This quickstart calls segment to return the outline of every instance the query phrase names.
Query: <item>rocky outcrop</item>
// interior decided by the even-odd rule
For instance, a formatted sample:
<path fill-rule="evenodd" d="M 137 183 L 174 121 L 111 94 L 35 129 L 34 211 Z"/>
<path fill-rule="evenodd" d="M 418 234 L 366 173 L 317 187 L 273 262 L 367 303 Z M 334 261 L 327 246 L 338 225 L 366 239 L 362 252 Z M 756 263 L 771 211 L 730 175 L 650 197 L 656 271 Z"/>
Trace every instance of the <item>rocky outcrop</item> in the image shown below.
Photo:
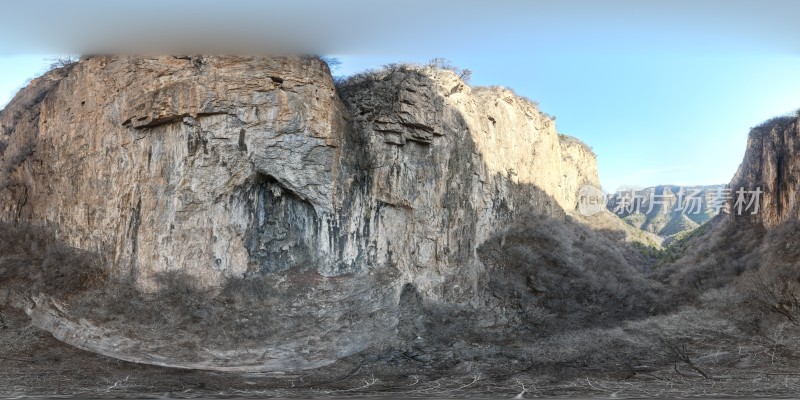
<path fill-rule="evenodd" d="M 40 324 L 82 348 L 129 360 L 195 368 L 261 370 L 309 368 L 325 364 L 393 336 L 402 289 L 412 287 L 426 301 L 479 305 L 483 267 L 475 249 L 519 215 L 531 212 L 559 217 L 575 207 L 576 187 L 598 181 L 593 155 L 582 144 L 560 141 L 553 121 L 526 100 L 503 88 L 469 88 L 451 71 L 399 66 L 351 79 L 336 90 L 326 64 L 314 57 L 164 57 L 92 57 L 34 80 L 0 114 L 3 172 L 2 219 L 48 223 L 57 227 L 59 237 L 72 246 L 103 254 L 113 275 L 131 277 L 141 291 L 157 292 L 162 274 L 181 271 L 204 288 L 220 288 L 230 279 L 268 278 L 274 306 L 258 310 L 276 321 L 289 321 L 265 341 L 243 350 L 237 343 L 209 344 L 201 335 L 184 339 L 204 351 L 171 354 L 168 340 L 150 341 L 99 325 L 88 316 L 76 324 L 67 306 L 55 313 L 41 297 L 28 306 Z M 77 336 L 70 327 L 87 330 Z"/>

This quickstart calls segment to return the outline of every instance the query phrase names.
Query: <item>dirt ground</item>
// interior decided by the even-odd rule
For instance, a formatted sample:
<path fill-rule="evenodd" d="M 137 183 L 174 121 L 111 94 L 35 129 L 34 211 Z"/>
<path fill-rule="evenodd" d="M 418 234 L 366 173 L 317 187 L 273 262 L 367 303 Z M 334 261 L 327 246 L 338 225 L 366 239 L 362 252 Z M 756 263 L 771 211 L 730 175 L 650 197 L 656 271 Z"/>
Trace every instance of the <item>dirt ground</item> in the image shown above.
<path fill-rule="evenodd" d="M 269 373 L 251 374 L 172 369 L 124 362 L 76 349 L 57 341 L 48 333 L 30 325 L 27 316 L 17 310 L 3 309 L 5 325 L 0 332 L 0 397 L 30 396 L 188 398 L 309 397 L 393 397 L 402 393 L 406 398 L 451 397 L 487 397 L 520 398 L 546 396 L 681 397 L 706 396 L 795 396 L 800 394 L 800 373 L 793 369 L 741 369 L 722 375 L 716 374 L 709 379 L 669 370 L 639 370 L 624 374 L 570 373 L 568 377 L 534 369 L 529 366 L 517 365 L 481 370 L 481 360 L 465 361 L 458 366 L 437 364 L 428 357 L 412 353 L 365 354 L 352 357 L 321 369 L 296 373 Z"/>

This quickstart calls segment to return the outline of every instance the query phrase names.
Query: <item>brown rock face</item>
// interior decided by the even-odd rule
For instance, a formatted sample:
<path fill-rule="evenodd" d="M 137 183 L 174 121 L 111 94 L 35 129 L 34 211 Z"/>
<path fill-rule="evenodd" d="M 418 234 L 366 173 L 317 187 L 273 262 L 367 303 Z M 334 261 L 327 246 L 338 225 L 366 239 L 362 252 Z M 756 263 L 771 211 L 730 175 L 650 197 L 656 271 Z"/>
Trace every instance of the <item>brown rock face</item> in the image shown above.
<path fill-rule="evenodd" d="M 451 72 L 422 68 L 388 69 L 377 79 L 352 80 L 338 94 L 326 65 L 318 59 L 293 57 L 163 57 L 92 57 L 34 80 L 0 115 L 3 171 L 0 202 L 2 220 L 52 223 L 71 246 L 104 254 L 114 275 L 132 277 L 142 291 L 157 291 L 159 275 L 179 270 L 211 290 L 234 278 L 267 277 L 273 280 L 276 306 L 260 310 L 283 324 L 267 341 L 245 348 L 235 343 L 212 343 L 201 335 L 184 338 L 200 350 L 180 354 L 161 342 L 123 333 L 86 319 L 76 324 L 67 311 L 54 312 L 46 299 L 36 298 L 28 311 L 59 338 L 89 350 L 136 361 L 195 368 L 250 370 L 298 369 L 321 366 L 393 335 L 402 288 L 412 285 L 426 301 L 474 304 L 481 289 L 478 279 L 484 268 L 474 250 L 518 214 L 531 211 L 557 216 L 574 209 L 577 191 L 583 183 L 598 183 L 594 155 L 579 143 L 561 143 L 553 122 L 525 100 L 504 89 L 470 89 Z M 294 284 L 308 296 L 292 296 Z"/>
<path fill-rule="evenodd" d="M 800 215 L 797 198 L 800 187 L 800 120 L 795 117 L 778 117 L 751 130 L 744 159 L 730 184 L 733 198 L 729 204 L 732 218 L 749 220 L 759 222 L 767 228 L 772 228 L 789 219 L 798 219 Z M 758 211 L 754 216 L 749 212 L 738 215 L 736 208 L 737 192 L 741 188 L 748 190 L 755 190 L 759 187 L 763 192 Z"/>

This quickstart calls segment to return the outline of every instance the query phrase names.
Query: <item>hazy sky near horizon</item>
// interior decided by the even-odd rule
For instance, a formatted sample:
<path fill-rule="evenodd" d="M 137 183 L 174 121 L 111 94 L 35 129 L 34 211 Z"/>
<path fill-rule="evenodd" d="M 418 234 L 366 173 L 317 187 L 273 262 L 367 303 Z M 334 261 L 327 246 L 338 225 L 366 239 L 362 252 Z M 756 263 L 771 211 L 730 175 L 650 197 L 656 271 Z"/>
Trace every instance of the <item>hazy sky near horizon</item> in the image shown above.
<path fill-rule="evenodd" d="M 152 16 L 147 27 L 136 15 L 149 7 L 138 2 L 136 8 L 96 1 L 77 2 L 87 8 L 72 7 L 13 4 L 0 19 L 0 106 L 26 81 L 46 70 L 48 54 L 112 52 L 160 52 L 182 50 L 261 52 L 277 49 L 336 55 L 343 63 L 334 75 L 346 75 L 393 62 L 424 62 L 435 57 L 446 57 L 456 66 L 473 70 L 472 85 L 502 85 L 539 102 L 542 110 L 557 117 L 558 131 L 581 138 L 597 152 L 601 181 L 608 191 L 623 185 L 679 184 L 684 185 L 728 183 L 742 159 L 749 128 L 764 120 L 800 108 L 800 26 L 795 20 L 800 13 L 800 2 L 785 0 L 760 1 L 728 0 L 649 2 L 616 0 L 601 2 L 574 0 L 546 1 L 412 1 L 393 4 L 350 0 L 331 5 L 321 1 L 251 3 L 237 0 L 223 10 L 215 10 L 209 1 L 207 11 L 196 2 L 189 12 L 184 1 L 150 4 L 162 11 Z M 50 37 L 46 35 L 50 18 L 86 21 Z"/>

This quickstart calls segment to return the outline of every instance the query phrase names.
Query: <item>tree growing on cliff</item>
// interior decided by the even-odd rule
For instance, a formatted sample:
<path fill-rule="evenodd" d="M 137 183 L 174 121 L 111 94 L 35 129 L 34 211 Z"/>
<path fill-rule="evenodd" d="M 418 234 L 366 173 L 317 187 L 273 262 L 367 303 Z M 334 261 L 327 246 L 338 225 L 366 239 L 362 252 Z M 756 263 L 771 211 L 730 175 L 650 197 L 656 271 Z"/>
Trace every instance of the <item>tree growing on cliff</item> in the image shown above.
<path fill-rule="evenodd" d="M 454 66 L 450 60 L 443 58 L 433 58 L 428 63 L 426 67 L 437 69 L 441 69 L 448 70 L 454 72 L 465 84 L 470 84 L 472 73 L 472 71 L 468 69 L 462 69 Z"/>
<path fill-rule="evenodd" d="M 338 70 L 341 66 L 342 63 L 340 59 L 335 57 L 327 56 L 320 56 L 319 59 L 323 61 L 328 67 L 332 72 Z"/>
<path fill-rule="evenodd" d="M 70 55 L 65 55 L 67 56 L 62 56 L 51 59 L 51 63 L 48 70 L 52 70 L 56 69 L 70 66 L 75 64 L 79 61 L 78 57 Z"/>

